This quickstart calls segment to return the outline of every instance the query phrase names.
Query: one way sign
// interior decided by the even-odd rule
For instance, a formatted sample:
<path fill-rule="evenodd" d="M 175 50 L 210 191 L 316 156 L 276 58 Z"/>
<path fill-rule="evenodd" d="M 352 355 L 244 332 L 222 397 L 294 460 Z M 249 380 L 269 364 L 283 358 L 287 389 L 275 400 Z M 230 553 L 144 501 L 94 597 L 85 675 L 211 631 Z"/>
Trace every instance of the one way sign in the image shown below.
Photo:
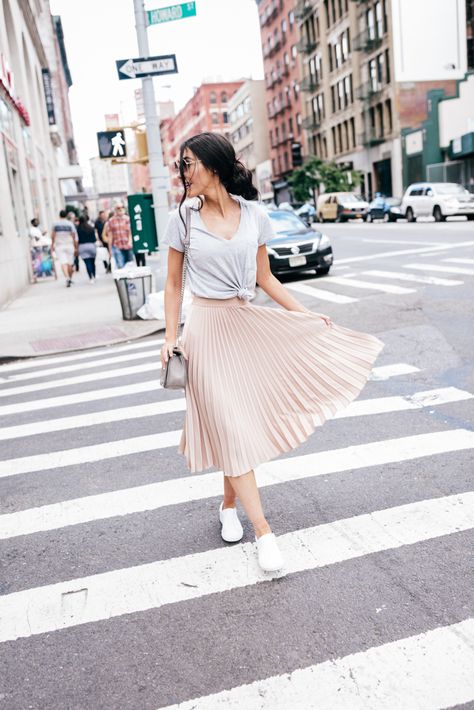
<path fill-rule="evenodd" d="M 120 60 L 116 60 L 116 64 L 119 78 L 121 80 L 140 78 L 157 75 L 173 74 L 178 72 L 176 58 L 176 54 L 150 57 L 133 58 Z"/>

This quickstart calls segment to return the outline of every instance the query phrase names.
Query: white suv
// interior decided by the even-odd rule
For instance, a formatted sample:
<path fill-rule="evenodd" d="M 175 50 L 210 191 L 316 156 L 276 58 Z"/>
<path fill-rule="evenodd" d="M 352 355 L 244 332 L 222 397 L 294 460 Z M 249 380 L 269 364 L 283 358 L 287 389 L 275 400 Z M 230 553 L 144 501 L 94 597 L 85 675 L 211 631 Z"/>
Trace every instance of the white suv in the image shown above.
<path fill-rule="evenodd" d="M 404 195 L 401 206 L 401 212 L 410 223 L 416 221 L 417 217 L 426 216 L 433 216 L 436 222 L 444 221 L 449 216 L 466 216 L 468 220 L 474 220 L 474 195 L 470 194 L 462 185 L 454 183 L 416 183 L 409 186 Z"/>

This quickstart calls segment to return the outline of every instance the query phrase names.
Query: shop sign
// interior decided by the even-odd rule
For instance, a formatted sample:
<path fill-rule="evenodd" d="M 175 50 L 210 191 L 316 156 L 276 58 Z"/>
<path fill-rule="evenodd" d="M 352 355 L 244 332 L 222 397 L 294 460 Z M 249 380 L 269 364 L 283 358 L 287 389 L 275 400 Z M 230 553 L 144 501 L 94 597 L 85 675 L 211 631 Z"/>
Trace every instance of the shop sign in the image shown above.
<path fill-rule="evenodd" d="M 23 104 L 14 94 L 14 80 L 13 73 L 9 66 L 5 56 L 0 53 L 0 85 L 5 91 L 6 97 L 28 127 L 30 124 L 30 120 L 28 112 Z"/>
<path fill-rule="evenodd" d="M 45 96 L 46 106 L 48 118 L 48 123 L 50 126 L 56 124 L 53 95 L 50 72 L 48 68 L 42 68 L 43 85 Z"/>

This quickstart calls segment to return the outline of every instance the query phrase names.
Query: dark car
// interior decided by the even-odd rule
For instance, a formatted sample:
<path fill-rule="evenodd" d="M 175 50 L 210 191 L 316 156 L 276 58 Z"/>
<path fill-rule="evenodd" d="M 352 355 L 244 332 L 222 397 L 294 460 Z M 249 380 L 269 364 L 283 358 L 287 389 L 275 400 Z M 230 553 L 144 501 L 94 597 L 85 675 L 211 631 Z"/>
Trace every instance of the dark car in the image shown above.
<path fill-rule="evenodd" d="M 308 227 L 301 219 L 292 212 L 279 209 L 270 209 L 268 212 L 277 236 L 266 243 L 271 269 L 274 274 L 281 274 L 306 270 L 315 270 L 317 274 L 327 274 L 333 262 L 333 252 L 329 237 Z"/>
<path fill-rule="evenodd" d="M 388 222 L 393 222 L 404 217 L 401 211 L 401 199 L 390 197 L 379 196 L 375 197 L 369 206 L 369 212 L 367 221 L 382 220 Z"/>

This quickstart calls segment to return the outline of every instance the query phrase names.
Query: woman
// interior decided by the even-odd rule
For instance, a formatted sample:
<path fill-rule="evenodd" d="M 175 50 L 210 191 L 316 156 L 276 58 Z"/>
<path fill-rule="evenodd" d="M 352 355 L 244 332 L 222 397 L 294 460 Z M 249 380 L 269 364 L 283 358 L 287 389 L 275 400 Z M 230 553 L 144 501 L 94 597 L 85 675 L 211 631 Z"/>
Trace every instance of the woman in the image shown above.
<path fill-rule="evenodd" d="M 204 132 L 184 142 L 181 147 L 178 167 L 185 191 L 179 207 L 171 217 L 164 240 L 170 246 L 165 294 L 166 334 L 161 356 L 163 367 L 175 347 L 183 260 L 186 206 L 191 207 L 189 258 L 187 278 L 194 300 L 184 329 L 182 345 L 188 359 L 187 413 L 179 451 L 185 455 L 189 469 L 194 473 L 215 465 L 224 472 L 224 495 L 219 512 L 222 539 L 229 542 L 241 540 L 243 532 L 235 507 L 237 496 L 254 528 L 259 564 L 264 571 L 276 571 L 284 565 L 277 542 L 263 511 L 254 474 L 255 467 L 300 445 L 321 424 L 358 395 L 382 346 L 376 338 L 333 325 L 327 316 L 311 312 L 299 303 L 271 273 L 265 243 L 275 235 L 265 208 L 254 202 L 257 196 L 249 171 L 237 160 L 232 146 L 223 136 Z M 249 305 L 256 282 L 282 309 Z"/>
<path fill-rule="evenodd" d="M 79 223 L 77 227 L 79 246 L 79 254 L 85 263 L 87 272 L 91 283 L 95 283 L 96 271 L 95 267 L 96 251 L 96 237 L 95 230 L 84 215 L 79 216 Z"/>

